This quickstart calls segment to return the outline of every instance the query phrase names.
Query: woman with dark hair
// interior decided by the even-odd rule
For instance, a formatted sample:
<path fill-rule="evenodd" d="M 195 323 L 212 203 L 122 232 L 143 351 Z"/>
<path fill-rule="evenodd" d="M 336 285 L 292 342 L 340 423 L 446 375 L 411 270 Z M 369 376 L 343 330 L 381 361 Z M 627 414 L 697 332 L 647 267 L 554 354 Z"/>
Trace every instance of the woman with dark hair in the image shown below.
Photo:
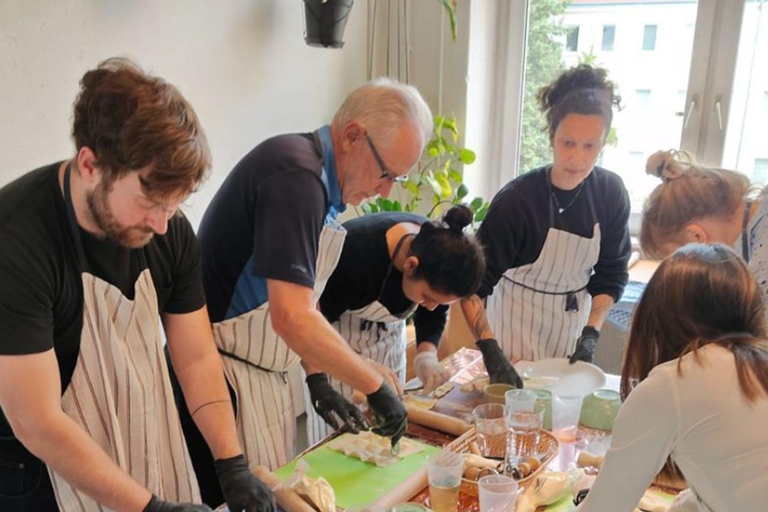
<path fill-rule="evenodd" d="M 440 222 L 430 222 L 423 216 L 398 212 L 373 214 L 357 218 L 344 223 L 347 234 L 340 260 L 326 286 L 319 303 L 321 310 L 355 351 L 377 363 L 383 373 L 390 373 L 399 387 L 405 376 L 405 319 L 412 314 L 417 336 L 417 352 L 414 362 L 415 374 L 423 381 L 425 393 L 431 391 L 451 377 L 437 359 L 437 348 L 445 325 L 448 305 L 474 293 L 479 285 L 485 269 L 482 249 L 474 238 L 462 230 L 472 222 L 472 211 L 465 206 L 455 206 L 448 210 Z M 351 397 L 353 390 L 340 382 L 308 368 L 309 402 L 307 428 L 310 445 L 330 433 L 329 427 L 338 428 L 334 412 L 346 423 L 356 426 L 363 418 L 356 419 L 357 411 L 345 398 Z"/>
<path fill-rule="evenodd" d="M 768 497 L 768 366 L 768 351 L 762 294 L 746 265 L 731 249 L 719 244 L 692 244 L 683 247 L 663 261 L 648 284 L 635 312 L 622 374 L 621 391 L 625 400 L 615 424 L 611 446 L 596 482 L 579 511 L 632 510 L 658 471 L 672 475 L 679 469 L 695 495 L 701 509 L 711 511 L 763 511 Z"/>
<path fill-rule="evenodd" d="M 487 266 L 483 281 L 476 295 L 462 301 L 462 308 L 478 347 L 482 352 L 492 382 L 522 383 L 507 358 L 534 360 L 571 355 L 570 361 L 592 361 L 600 329 L 611 307 L 621 297 L 628 278 L 627 265 L 631 250 L 627 223 L 630 210 L 628 195 L 619 175 L 595 166 L 611 127 L 613 109 L 621 101 L 604 69 L 580 65 L 565 72 L 552 83 L 539 91 L 538 100 L 546 116 L 553 156 L 552 163 L 533 170 L 511 181 L 494 197 L 487 215 L 478 232 L 478 238 L 485 250 Z"/>

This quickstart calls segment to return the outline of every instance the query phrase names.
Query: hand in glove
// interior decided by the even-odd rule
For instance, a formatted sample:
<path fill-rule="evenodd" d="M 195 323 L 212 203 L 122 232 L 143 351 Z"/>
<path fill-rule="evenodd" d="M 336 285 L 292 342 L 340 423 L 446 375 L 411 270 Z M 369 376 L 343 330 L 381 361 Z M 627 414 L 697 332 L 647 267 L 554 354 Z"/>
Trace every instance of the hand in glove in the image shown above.
<path fill-rule="evenodd" d="M 172 503 L 160 500 L 157 496 L 153 494 L 150 500 L 142 512 L 211 512 L 211 510 L 208 506 L 195 504 L 183 503 Z"/>
<path fill-rule="evenodd" d="M 315 410 L 323 419 L 326 423 L 334 429 L 339 429 L 339 424 L 334 413 L 342 420 L 344 426 L 347 430 L 356 434 L 361 430 L 369 430 L 370 426 L 358 408 L 347 400 L 332 387 L 326 374 L 320 373 L 307 376 L 306 381 L 309 391 L 311 402 Z"/>
<path fill-rule="evenodd" d="M 437 351 L 427 350 L 429 351 L 422 351 L 417 353 L 413 361 L 415 374 L 420 379 L 423 384 L 423 394 L 428 394 L 444 383 L 451 377 L 451 373 L 437 360 Z"/>
<path fill-rule="evenodd" d="M 578 338 L 575 350 L 569 359 L 570 365 L 578 361 L 584 361 L 589 363 L 593 362 L 597 342 L 599 338 L 599 331 L 593 327 L 589 326 L 585 326 L 582 331 L 582 335 Z"/>
<path fill-rule="evenodd" d="M 386 437 L 390 437 L 393 448 L 404 434 L 407 426 L 407 412 L 403 404 L 386 382 L 383 382 L 379 389 L 373 393 L 367 395 L 368 403 L 373 413 L 376 425 L 372 430 L 375 434 Z"/>
<path fill-rule="evenodd" d="M 491 338 L 476 341 L 476 345 L 482 353 L 484 361 L 491 383 L 504 383 L 512 385 L 518 388 L 523 388 L 523 381 L 502 351 L 498 344 L 497 340 Z"/>
<path fill-rule="evenodd" d="M 225 500 L 230 511 L 247 512 L 275 512 L 275 500 L 272 492 L 265 484 L 249 471 L 244 454 L 229 458 L 216 460 L 214 466 Z"/>
<path fill-rule="evenodd" d="M 403 396 L 404 393 L 402 385 L 396 372 L 390 368 L 379 363 L 370 358 L 364 358 L 378 373 L 384 377 L 385 381 L 395 392 L 399 396 Z"/>

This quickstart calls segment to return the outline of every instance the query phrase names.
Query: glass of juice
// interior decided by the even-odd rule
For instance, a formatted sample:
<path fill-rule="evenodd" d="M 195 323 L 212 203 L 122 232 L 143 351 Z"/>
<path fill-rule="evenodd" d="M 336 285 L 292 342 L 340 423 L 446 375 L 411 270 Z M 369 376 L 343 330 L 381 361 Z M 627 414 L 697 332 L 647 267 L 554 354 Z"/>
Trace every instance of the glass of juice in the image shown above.
<path fill-rule="evenodd" d="M 459 454 L 445 449 L 441 453 L 430 456 L 427 460 L 430 502 L 430 508 L 436 512 L 458 512 L 459 494 L 463 469 L 463 459 Z"/>

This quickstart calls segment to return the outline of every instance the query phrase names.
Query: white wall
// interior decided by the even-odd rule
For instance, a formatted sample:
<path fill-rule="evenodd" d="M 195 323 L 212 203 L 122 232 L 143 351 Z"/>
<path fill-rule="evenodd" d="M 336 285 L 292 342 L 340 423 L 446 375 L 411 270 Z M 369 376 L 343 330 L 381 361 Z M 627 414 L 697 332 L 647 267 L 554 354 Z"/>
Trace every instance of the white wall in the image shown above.
<path fill-rule="evenodd" d="M 347 92 L 366 81 L 368 1 L 356 1 L 345 30 L 345 48 L 338 50 L 311 48 L 303 42 L 303 3 L 299 0 L 131 0 L 1 0 L 0 7 L 0 187 L 33 168 L 72 156 L 74 149 L 70 136 L 72 108 L 80 76 L 100 61 L 114 55 L 130 56 L 145 68 L 174 83 L 194 106 L 207 132 L 214 159 L 211 179 L 189 201 L 186 211 L 196 227 L 209 200 L 233 165 L 258 142 L 277 133 L 312 130 L 329 120 Z"/>

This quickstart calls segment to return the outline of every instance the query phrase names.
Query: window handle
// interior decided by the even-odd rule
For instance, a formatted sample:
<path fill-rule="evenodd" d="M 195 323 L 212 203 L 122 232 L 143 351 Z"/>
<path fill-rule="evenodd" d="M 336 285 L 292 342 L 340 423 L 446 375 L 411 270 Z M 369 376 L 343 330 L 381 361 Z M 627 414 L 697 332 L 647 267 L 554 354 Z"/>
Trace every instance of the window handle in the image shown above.
<path fill-rule="evenodd" d="M 723 128 L 722 105 L 722 96 L 718 96 L 716 99 L 715 104 L 715 108 L 717 116 L 719 128 L 722 132 Z"/>
<path fill-rule="evenodd" d="M 692 113 L 696 110 L 697 104 L 697 96 L 694 96 L 691 101 L 688 109 L 685 115 L 684 124 L 682 128 L 687 129 Z"/>

